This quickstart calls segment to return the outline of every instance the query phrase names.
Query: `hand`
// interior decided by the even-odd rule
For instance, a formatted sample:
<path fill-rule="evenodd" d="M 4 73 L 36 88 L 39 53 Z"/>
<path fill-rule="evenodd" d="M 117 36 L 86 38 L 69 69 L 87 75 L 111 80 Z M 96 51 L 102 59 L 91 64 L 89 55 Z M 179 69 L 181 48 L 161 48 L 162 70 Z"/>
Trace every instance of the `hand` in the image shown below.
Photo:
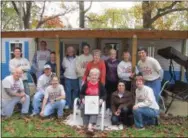
<path fill-rule="evenodd" d="M 133 106 L 133 110 L 135 110 L 139 107 L 136 105 L 135 105 Z"/>
<path fill-rule="evenodd" d="M 99 105 L 102 105 L 103 101 L 101 98 L 99 101 Z"/>
<path fill-rule="evenodd" d="M 44 114 L 44 112 L 43 109 L 40 113 L 40 117 L 41 115 L 43 118 Z"/>
<path fill-rule="evenodd" d="M 120 114 L 117 110 L 115 113 L 116 116 L 119 116 Z"/>
<path fill-rule="evenodd" d="M 21 98 L 20 102 L 23 104 L 24 103 L 26 99 L 25 96 Z"/>
<path fill-rule="evenodd" d="M 21 92 L 20 95 L 20 97 L 25 97 L 27 95 L 23 92 Z"/>
<path fill-rule="evenodd" d="M 81 86 L 83 86 L 85 82 L 86 81 L 82 81 Z"/>

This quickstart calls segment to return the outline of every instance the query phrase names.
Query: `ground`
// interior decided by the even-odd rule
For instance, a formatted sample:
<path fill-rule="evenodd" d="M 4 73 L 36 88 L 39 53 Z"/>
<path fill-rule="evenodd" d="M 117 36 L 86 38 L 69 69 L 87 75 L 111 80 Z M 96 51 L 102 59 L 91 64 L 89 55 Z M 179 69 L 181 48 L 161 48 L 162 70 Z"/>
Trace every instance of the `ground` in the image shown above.
<path fill-rule="evenodd" d="M 78 129 L 78 128 L 65 125 L 63 121 L 65 118 L 70 112 L 66 112 L 65 111 L 64 118 L 60 120 L 58 120 L 54 117 L 49 118 L 45 119 L 41 119 L 40 117 L 35 117 L 20 118 L 20 117 L 19 113 L 15 113 L 11 118 L 4 120 L 2 120 L 2 137 L 27 137 L 25 136 L 32 137 L 42 137 L 40 136 L 47 137 L 82 137 L 87 136 L 83 129 Z M 188 117 L 181 117 L 165 116 L 161 116 L 160 122 L 160 126 L 152 126 L 148 127 L 147 126 L 145 130 L 139 130 L 139 131 L 134 128 L 124 128 L 124 130 L 118 131 L 105 131 L 101 132 L 101 131 L 96 132 L 94 136 L 99 137 L 108 137 L 106 136 L 113 137 L 162 137 L 188 137 Z"/>

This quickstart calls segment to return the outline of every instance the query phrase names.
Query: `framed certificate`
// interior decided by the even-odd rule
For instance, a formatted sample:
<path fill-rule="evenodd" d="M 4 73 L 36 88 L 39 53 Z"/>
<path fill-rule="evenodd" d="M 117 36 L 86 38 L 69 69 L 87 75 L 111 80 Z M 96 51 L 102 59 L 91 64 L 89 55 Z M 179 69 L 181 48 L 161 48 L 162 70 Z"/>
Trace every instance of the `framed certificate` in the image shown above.
<path fill-rule="evenodd" d="M 99 112 L 99 96 L 85 96 L 85 112 L 83 113 L 88 114 L 98 114 Z"/>

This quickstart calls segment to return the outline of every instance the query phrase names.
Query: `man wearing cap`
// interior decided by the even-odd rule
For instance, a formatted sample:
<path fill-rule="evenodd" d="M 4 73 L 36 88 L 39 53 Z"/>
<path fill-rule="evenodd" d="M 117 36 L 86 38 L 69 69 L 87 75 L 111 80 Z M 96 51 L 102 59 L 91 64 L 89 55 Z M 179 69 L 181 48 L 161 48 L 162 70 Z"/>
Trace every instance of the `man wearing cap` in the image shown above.
<path fill-rule="evenodd" d="M 147 52 L 146 49 L 142 48 L 139 48 L 138 53 L 138 55 L 140 59 L 138 63 L 138 68 L 139 72 L 141 72 L 145 81 L 145 85 L 146 85 L 153 89 L 156 100 L 157 101 L 159 101 L 159 95 L 161 87 L 161 81 L 163 78 L 163 71 L 159 63 L 155 58 L 147 56 Z"/>
<path fill-rule="evenodd" d="M 133 107 L 133 112 L 135 125 L 137 129 L 144 129 L 144 125 L 158 125 L 158 124 L 159 106 L 156 101 L 155 98 L 153 90 L 149 87 L 145 85 L 144 84 L 144 79 L 142 75 L 140 74 L 136 76 L 136 87 L 137 85 L 136 94 L 135 105 Z"/>
<path fill-rule="evenodd" d="M 34 96 L 33 99 L 33 112 L 31 116 L 32 116 L 36 115 L 40 113 L 39 108 L 40 106 L 41 108 L 41 102 L 43 99 L 45 90 L 50 84 L 50 82 L 53 77 L 54 75 L 55 77 L 55 72 L 54 74 L 51 70 L 51 66 L 47 64 L 44 67 L 44 74 L 41 75 L 38 80 L 37 85 L 37 91 Z"/>

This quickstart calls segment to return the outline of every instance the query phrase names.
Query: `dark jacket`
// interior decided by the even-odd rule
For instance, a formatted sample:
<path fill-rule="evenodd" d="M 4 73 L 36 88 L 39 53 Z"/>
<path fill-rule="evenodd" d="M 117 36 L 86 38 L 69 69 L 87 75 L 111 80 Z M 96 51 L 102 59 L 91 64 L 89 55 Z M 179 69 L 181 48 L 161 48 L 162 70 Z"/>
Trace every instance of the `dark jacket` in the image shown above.
<path fill-rule="evenodd" d="M 132 108 L 135 102 L 134 98 L 135 99 L 133 94 L 132 93 L 128 91 L 124 92 L 123 97 L 120 98 L 118 94 L 118 91 L 114 91 L 116 92 L 113 92 L 111 99 L 111 103 L 112 113 L 114 114 L 118 109 L 120 110 L 125 107 L 130 108 Z"/>
<path fill-rule="evenodd" d="M 106 91 L 104 85 L 102 83 L 98 83 L 99 87 L 99 99 L 103 99 L 105 102 L 106 98 Z M 85 97 L 83 96 L 86 96 L 87 85 L 87 81 L 82 87 L 81 89 L 80 96 L 81 99 Z"/>

